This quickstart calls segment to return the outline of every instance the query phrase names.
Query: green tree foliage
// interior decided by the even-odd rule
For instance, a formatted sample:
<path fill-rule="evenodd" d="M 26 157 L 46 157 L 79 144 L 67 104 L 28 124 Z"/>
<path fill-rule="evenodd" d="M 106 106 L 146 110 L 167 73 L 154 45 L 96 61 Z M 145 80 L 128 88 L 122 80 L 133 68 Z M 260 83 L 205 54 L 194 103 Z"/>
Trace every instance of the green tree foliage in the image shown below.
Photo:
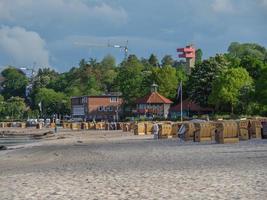
<path fill-rule="evenodd" d="M 6 104 L 5 111 L 5 115 L 9 117 L 13 120 L 14 119 L 22 119 L 24 114 L 26 111 L 26 105 L 23 98 L 19 97 L 10 97 L 12 98 L 8 99 Z"/>
<path fill-rule="evenodd" d="M 212 57 L 207 60 L 204 60 L 202 63 L 196 64 L 195 68 L 193 68 L 192 72 L 189 78 L 188 87 L 188 92 L 190 99 L 191 99 L 198 103 L 202 106 L 207 106 L 208 104 L 208 98 L 212 91 L 212 82 L 219 77 L 222 72 L 227 68 L 229 64 L 226 59 L 223 55 L 217 55 L 214 57 Z"/>
<path fill-rule="evenodd" d="M 11 98 L 9 97 L 16 96 L 25 97 L 25 90 L 28 83 L 28 79 L 27 78 L 23 72 L 15 68 L 11 67 L 8 68 L 2 71 L 2 76 L 3 76 L 5 80 L 4 81 L 1 85 L 3 89 L 2 93 L 6 99 Z"/>
<path fill-rule="evenodd" d="M 188 80 L 188 75 L 186 73 L 184 68 L 176 68 L 176 76 L 179 84 L 180 80 L 181 82 L 182 80 L 185 85 Z"/>
<path fill-rule="evenodd" d="M 152 76 L 155 82 L 159 87 L 159 93 L 166 97 L 170 98 L 174 98 L 177 93 L 176 91 L 177 89 L 178 81 L 176 69 L 169 65 L 165 65 L 165 67 L 161 68 L 154 68 L 152 74 Z"/>
<path fill-rule="evenodd" d="M 267 116 L 267 68 L 265 68 L 262 72 L 259 78 L 256 83 L 255 93 L 256 99 L 259 104 L 261 109 L 259 109 L 259 113 L 264 115 Z"/>
<path fill-rule="evenodd" d="M 267 53 L 266 49 L 264 47 L 257 44 L 251 43 L 247 43 L 241 44 L 237 42 L 232 42 L 228 48 L 228 52 L 235 57 L 242 58 L 245 56 L 251 56 L 255 58 L 263 61 L 266 57 Z"/>
<path fill-rule="evenodd" d="M 0 97 L 0 118 L 4 118 L 5 114 L 6 103 L 3 96 L 1 94 Z"/>
<path fill-rule="evenodd" d="M 157 57 L 155 56 L 157 55 L 151 54 L 148 60 L 148 63 L 154 67 L 158 67 L 159 66 L 159 62 Z"/>
<path fill-rule="evenodd" d="M 265 67 L 264 62 L 256 58 L 251 55 L 247 55 L 242 58 L 240 62 L 240 66 L 241 66 L 247 70 L 252 78 L 254 79 L 258 79 L 260 76 L 262 71 Z"/>
<path fill-rule="evenodd" d="M 97 89 L 102 92 L 112 92 L 114 85 L 114 81 L 117 76 L 116 62 L 115 58 L 109 55 L 105 57 L 104 57 L 100 64 L 100 69 L 101 73 L 99 74 L 100 80 L 100 88 Z"/>
<path fill-rule="evenodd" d="M 88 78 L 86 90 L 85 90 L 86 92 L 85 93 L 89 95 L 97 95 L 101 94 L 100 88 L 97 82 L 95 77 L 93 76 L 89 76 Z"/>
<path fill-rule="evenodd" d="M 114 69 L 116 66 L 116 61 L 114 57 L 110 55 L 105 56 L 102 60 L 101 63 L 100 62 L 102 68 L 107 69 Z"/>
<path fill-rule="evenodd" d="M 58 76 L 52 84 L 50 84 L 48 88 L 54 89 L 56 91 L 64 92 L 69 96 L 92 95 L 111 92 L 114 86 L 114 81 L 117 75 L 116 61 L 113 56 L 107 55 L 109 56 L 104 57 L 102 61 L 98 62 L 94 59 L 90 59 L 89 61 L 85 61 L 84 59 L 80 61 L 80 66 L 72 68 L 69 72 L 63 73 Z"/>
<path fill-rule="evenodd" d="M 202 61 L 202 57 L 203 53 L 201 49 L 197 49 L 195 53 L 196 55 L 196 63 L 201 63 Z"/>
<path fill-rule="evenodd" d="M 174 60 L 169 54 L 163 57 L 160 64 L 157 57 L 152 53 L 149 58 L 142 58 L 141 61 L 134 55 L 130 55 L 127 60 L 123 61 L 117 65 L 114 57 L 107 55 L 100 62 L 92 58 L 88 60 L 82 59 L 78 66 L 71 68 L 68 72 L 60 73 L 48 68 L 40 69 L 34 79 L 33 91 L 31 95 L 34 101 L 26 101 L 29 106 L 26 113 L 30 116 L 36 116 L 38 109 L 38 103 L 42 101 L 44 108 L 44 114 L 50 116 L 56 113 L 65 114 L 70 114 L 70 96 L 96 95 L 113 92 L 121 92 L 126 103 L 130 107 L 135 105 L 135 100 L 148 94 L 151 86 L 155 81 L 159 86 L 159 92 L 163 95 L 175 101 L 175 97 L 178 85 L 181 80 L 183 81 L 183 91 L 184 99 L 188 97 L 203 106 L 209 106 L 209 102 L 220 108 L 220 111 L 229 111 L 229 106 L 235 107 L 235 113 L 258 114 L 263 114 L 267 115 L 267 106 L 266 97 L 267 85 L 266 81 L 267 73 L 267 53 L 265 48 L 257 44 L 245 43 L 233 43 L 228 47 L 228 52 L 223 55 L 218 55 L 202 61 L 202 52 L 200 48 L 196 52 L 196 66 L 192 71 L 191 75 L 187 75 L 184 70 L 186 63 L 184 60 Z M 0 116 L 4 118 L 10 115 L 10 110 L 6 110 L 8 102 L 11 103 L 11 96 L 17 96 L 24 97 L 25 93 L 25 88 L 28 84 L 30 80 L 20 70 L 10 67 L 3 71 L 4 80 L 1 84 L 0 109 Z M 247 70 L 252 80 L 253 84 L 238 88 L 243 82 L 239 81 L 242 77 L 246 80 L 245 72 L 240 69 Z M 13 117 L 21 117 L 25 112 L 23 110 L 20 116 L 13 112 Z M 242 73 L 238 75 L 232 73 Z M 231 76 L 238 81 L 234 81 Z"/>
<path fill-rule="evenodd" d="M 41 101 L 42 107 L 42 115 L 46 117 L 49 117 L 53 115 L 54 114 L 68 114 L 70 111 L 70 99 L 62 93 L 60 92 L 56 92 L 52 89 L 42 88 L 40 88 L 36 94 L 35 97 L 36 108 Z"/>
<path fill-rule="evenodd" d="M 212 91 L 209 97 L 209 102 L 214 105 L 218 108 L 223 105 L 230 105 L 231 111 L 233 114 L 233 109 L 237 106 L 242 89 L 251 87 L 252 83 L 252 78 L 250 77 L 248 72 L 243 68 L 229 68 L 219 75 L 219 77 L 212 82 Z"/>
<path fill-rule="evenodd" d="M 34 89 L 36 89 L 46 87 L 50 87 L 50 84 L 54 84 L 59 75 L 55 70 L 48 68 L 40 68 L 34 80 Z"/>
<path fill-rule="evenodd" d="M 174 66 L 174 62 L 175 63 L 171 55 L 166 55 L 162 58 L 161 63 L 163 67 L 166 66 Z"/>
<path fill-rule="evenodd" d="M 133 105 L 135 100 L 138 98 L 143 96 L 148 92 L 146 88 L 144 88 L 143 83 L 143 73 L 144 67 L 137 57 L 133 55 L 130 55 L 127 61 L 123 63 L 119 70 L 119 72 L 116 81 L 117 84 L 119 89 L 123 96 L 127 104 L 132 105 Z"/>

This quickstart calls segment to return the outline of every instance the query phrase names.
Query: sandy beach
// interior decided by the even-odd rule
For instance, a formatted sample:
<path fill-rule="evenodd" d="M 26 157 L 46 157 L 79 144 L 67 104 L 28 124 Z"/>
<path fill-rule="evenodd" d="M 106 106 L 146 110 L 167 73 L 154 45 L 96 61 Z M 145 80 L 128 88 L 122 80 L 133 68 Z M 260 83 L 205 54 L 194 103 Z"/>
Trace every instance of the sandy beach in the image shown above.
<path fill-rule="evenodd" d="M 241 142 L 237 144 L 227 144 L 223 145 L 206 143 L 199 144 L 191 142 L 179 142 L 175 139 L 161 140 L 153 140 L 151 136 L 135 136 L 130 133 L 125 133 L 118 131 L 86 131 L 80 132 L 72 132 L 60 133 L 54 137 L 26 145 L 22 148 L 9 151 L 2 151 L 0 155 L 0 200 L 19 199 L 257 199 L 261 200 L 266 198 L 267 194 L 267 140 L 254 140 Z"/>

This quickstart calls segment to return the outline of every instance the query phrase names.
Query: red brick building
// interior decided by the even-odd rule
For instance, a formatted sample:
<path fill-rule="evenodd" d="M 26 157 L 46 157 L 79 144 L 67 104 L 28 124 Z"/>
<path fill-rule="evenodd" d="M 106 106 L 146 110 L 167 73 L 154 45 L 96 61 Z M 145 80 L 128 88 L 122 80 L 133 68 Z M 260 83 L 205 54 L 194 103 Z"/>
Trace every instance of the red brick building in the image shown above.
<path fill-rule="evenodd" d="M 71 103 L 72 117 L 75 118 L 80 118 L 84 120 L 90 121 L 94 120 L 99 121 L 101 120 L 116 121 L 120 119 L 122 109 L 121 108 L 123 101 L 120 95 L 114 94 L 107 94 L 109 95 L 90 96 L 72 97 L 71 99 Z"/>
<path fill-rule="evenodd" d="M 155 90 L 149 94 L 142 98 L 137 100 L 136 103 L 136 108 L 135 112 L 140 116 L 154 117 L 167 118 L 169 113 L 170 106 L 173 102 L 165 97 L 161 95 Z"/>

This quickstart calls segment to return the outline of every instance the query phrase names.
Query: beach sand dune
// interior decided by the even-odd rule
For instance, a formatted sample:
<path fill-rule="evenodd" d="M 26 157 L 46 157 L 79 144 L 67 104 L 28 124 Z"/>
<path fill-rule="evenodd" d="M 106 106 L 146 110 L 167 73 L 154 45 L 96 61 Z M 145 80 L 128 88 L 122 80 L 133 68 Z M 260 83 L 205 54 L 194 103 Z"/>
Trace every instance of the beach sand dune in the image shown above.
<path fill-rule="evenodd" d="M 267 198 L 267 141 L 261 140 L 255 140 L 226 145 L 208 144 L 195 144 L 191 142 L 179 142 L 175 139 L 165 140 L 154 140 L 149 136 L 135 136 L 119 132 L 99 133 L 88 133 L 68 135 L 67 139 L 45 141 L 40 145 L 34 145 L 0 155 L 0 199 L 132 199 L 257 199 L 261 200 Z"/>

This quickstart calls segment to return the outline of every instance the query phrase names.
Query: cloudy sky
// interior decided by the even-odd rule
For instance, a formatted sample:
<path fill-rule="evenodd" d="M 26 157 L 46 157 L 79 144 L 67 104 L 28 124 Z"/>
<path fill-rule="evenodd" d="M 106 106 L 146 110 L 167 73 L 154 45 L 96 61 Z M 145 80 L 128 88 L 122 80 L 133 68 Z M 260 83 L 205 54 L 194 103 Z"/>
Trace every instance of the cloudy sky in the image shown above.
<path fill-rule="evenodd" d="M 192 43 L 203 50 L 205 58 L 211 56 L 216 53 L 225 52 L 231 41 L 246 42 L 255 42 L 267 46 L 267 0 L 138 0 L 0 0 L 0 66 L 12 65 L 20 67 L 35 65 L 39 67 L 49 66 L 61 72 L 66 71 L 78 64 L 81 58 L 94 58 L 101 59 L 105 54 L 110 54 L 116 57 L 118 62 L 123 58 L 123 51 L 118 49 L 103 47 L 93 47 L 89 45 L 107 45 L 107 43 L 124 45 L 127 39 L 129 43 L 129 53 L 142 57 L 148 57 L 152 52 L 161 59 L 163 55 L 169 54 L 176 58 L 176 48 Z"/>

